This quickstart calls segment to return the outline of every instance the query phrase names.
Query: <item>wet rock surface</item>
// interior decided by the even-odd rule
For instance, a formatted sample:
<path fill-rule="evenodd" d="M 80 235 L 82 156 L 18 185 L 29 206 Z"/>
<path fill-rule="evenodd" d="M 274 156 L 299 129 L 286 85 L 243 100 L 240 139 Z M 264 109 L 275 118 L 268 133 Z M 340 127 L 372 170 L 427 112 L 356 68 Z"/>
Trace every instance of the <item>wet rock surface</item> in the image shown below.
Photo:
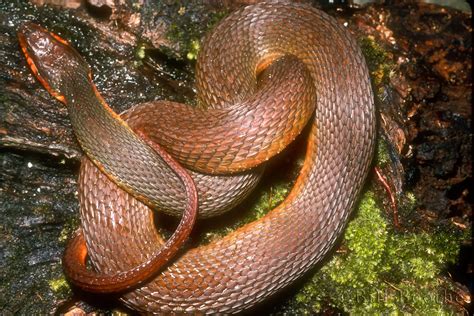
<path fill-rule="evenodd" d="M 65 108 L 49 96 L 31 75 L 17 45 L 16 31 L 21 23 L 28 20 L 35 21 L 66 38 L 77 48 L 92 67 L 95 82 L 107 102 L 119 113 L 137 103 L 158 99 L 193 103 L 193 69 L 198 40 L 220 18 L 235 7 L 225 1 L 193 2 L 183 6 L 171 1 L 145 5 L 140 1 L 127 1 L 121 6 L 110 5 L 99 9 L 92 4 L 82 5 L 73 11 L 60 6 L 36 6 L 26 1 L 0 1 L 0 217 L 0 310 L 6 314 L 51 313 L 70 305 L 64 302 L 76 299 L 62 277 L 60 259 L 66 240 L 78 224 L 77 181 L 78 162 L 82 154 L 73 134 Z M 391 65 L 371 69 L 379 107 L 380 137 L 387 146 L 389 159 L 383 167 L 397 198 L 409 189 L 416 197 L 416 213 L 400 219 L 402 227 L 433 224 L 452 222 L 466 230 L 471 224 L 473 195 L 471 113 L 472 91 L 472 27 L 469 14 L 433 5 L 402 4 L 387 6 L 374 5 L 358 10 L 342 7 L 325 7 L 326 11 L 348 27 L 359 38 L 369 38 L 383 49 Z M 468 261 L 462 258 L 452 271 L 455 281 L 465 286 L 469 273 Z M 472 245 L 466 242 L 460 255 L 471 253 Z M 81 310 L 92 311 L 98 308 L 79 303 Z M 112 304 L 103 310 L 111 310 L 120 305 Z M 277 314 L 282 307 L 271 310 Z"/>

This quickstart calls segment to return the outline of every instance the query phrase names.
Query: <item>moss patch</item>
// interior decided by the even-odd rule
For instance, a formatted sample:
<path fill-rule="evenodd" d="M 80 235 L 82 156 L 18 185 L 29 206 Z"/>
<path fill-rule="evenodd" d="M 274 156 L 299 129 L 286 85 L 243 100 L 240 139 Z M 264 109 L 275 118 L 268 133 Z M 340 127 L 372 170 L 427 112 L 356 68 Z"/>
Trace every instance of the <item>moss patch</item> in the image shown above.
<path fill-rule="evenodd" d="M 390 161 L 390 157 L 388 145 L 386 141 L 382 138 L 379 137 L 377 142 L 375 156 L 376 165 L 382 168 L 387 165 Z"/>
<path fill-rule="evenodd" d="M 378 207 L 373 193 L 369 191 L 364 195 L 355 219 L 351 221 L 345 233 L 343 243 L 338 254 L 309 280 L 284 309 L 289 312 L 304 315 L 314 314 L 329 309 L 341 310 L 353 314 L 394 314 L 401 313 L 452 315 L 453 311 L 445 298 L 449 285 L 440 276 L 447 265 L 456 261 L 461 241 L 468 236 L 451 225 L 433 228 L 433 232 L 417 231 L 401 233 L 392 230 L 382 210 Z"/>
<path fill-rule="evenodd" d="M 68 283 L 65 278 L 61 278 L 57 279 L 51 280 L 48 283 L 52 291 L 57 294 L 65 297 L 71 294 L 71 289 Z"/>
<path fill-rule="evenodd" d="M 187 6 L 180 6 L 176 11 L 176 17 L 172 21 L 168 28 L 167 37 L 169 40 L 177 45 L 178 54 L 184 59 L 191 60 L 196 60 L 200 47 L 200 42 L 204 35 L 209 30 L 229 12 L 225 11 L 208 11 L 194 4 L 191 4 Z M 199 19 L 195 17 L 199 15 Z"/>
<path fill-rule="evenodd" d="M 366 59 L 367 64 L 370 72 L 374 87 L 377 87 L 376 95 L 380 95 L 383 91 L 383 86 L 389 82 L 390 76 L 393 71 L 395 66 L 389 53 L 384 50 L 378 43 L 376 43 L 373 37 L 367 37 L 359 39 L 359 44 Z"/>
<path fill-rule="evenodd" d="M 262 217 L 273 209 L 285 199 L 289 192 L 292 185 L 291 181 L 280 180 L 275 182 L 270 181 L 262 185 L 259 190 L 255 194 L 256 198 L 251 200 L 238 208 L 237 213 L 240 209 L 245 212 L 239 216 L 237 220 L 232 222 L 228 225 L 225 223 L 216 228 L 212 229 L 203 236 L 202 242 L 205 244 L 215 239 L 220 238 L 230 233 L 240 227 L 241 227 Z"/>

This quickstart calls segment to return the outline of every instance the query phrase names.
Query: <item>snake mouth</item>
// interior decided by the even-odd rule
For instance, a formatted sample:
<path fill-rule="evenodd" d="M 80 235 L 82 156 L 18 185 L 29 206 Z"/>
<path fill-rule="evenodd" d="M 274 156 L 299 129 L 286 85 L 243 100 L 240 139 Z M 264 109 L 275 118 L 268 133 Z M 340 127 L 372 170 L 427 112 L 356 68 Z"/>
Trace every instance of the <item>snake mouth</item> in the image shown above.
<path fill-rule="evenodd" d="M 82 57 L 70 47 L 69 43 L 55 34 L 48 31 L 42 27 L 32 22 L 27 22 L 20 27 L 17 34 L 21 50 L 25 56 L 28 65 L 35 77 L 50 94 L 62 103 L 66 104 L 66 98 L 60 91 L 60 85 L 62 81 L 62 77 L 65 69 L 72 68 L 76 65 L 84 63 Z M 74 60 L 76 63 L 64 63 L 65 60 Z"/>

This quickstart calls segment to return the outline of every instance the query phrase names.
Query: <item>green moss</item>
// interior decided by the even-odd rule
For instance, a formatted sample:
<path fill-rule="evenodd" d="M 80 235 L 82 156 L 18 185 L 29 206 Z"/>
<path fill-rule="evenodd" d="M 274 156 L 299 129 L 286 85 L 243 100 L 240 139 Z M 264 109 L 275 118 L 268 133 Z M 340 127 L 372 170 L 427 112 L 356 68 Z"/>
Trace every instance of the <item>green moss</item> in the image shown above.
<path fill-rule="evenodd" d="M 59 238 L 58 238 L 61 243 L 65 243 L 66 241 L 70 239 L 74 232 L 79 226 L 79 219 L 76 217 L 71 217 L 64 225 L 60 233 Z"/>
<path fill-rule="evenodd" d="M 412 192 L 406 192 L 404 196 L 404 198 L 403 202 L 405 206 L 405 207 L 413 210 L 415 208 L 417 201 L 415 194 Z"/>
<path fill-rule="evenodd" d="M 203 237 L 203 243 L 207 243 L 215 239 L 222 237 L 239 228 L 262 217 L 282 202 L 288 194 L 292 184 L 287 181 L 277 181 L 270 184 L 262 186 L 258 192 L 255 192 L 256 199 L 251 199 L 250 203 L 246 203 L 239 208 L 244 212 L 235 222 L 231 218 L 232 222 L 228 225 L 225 224 L 216 228 L 210 229 Z"/>
<path fill-rule="evenodd" d="M 220 11 L 210 12 L 207 10 L 204 16 L 199 7 L 190 6 L 186 7 L 181 5 L 176 11 L 176 15 L 171 21 L 175 21 L 168 26 L 167 38 L 172 42 L 176 44 L 178 53 L 183 59 L 194 60 L 196 59 L 200 48 L 200 41 L 207 31 L 209 30 L 229 12 L 225 11 Z M 199 20 L 193 17 L 199 14 Z M 200 21 L 198 23 L 194 21 Z"/>
<path fill-rule="evenodd" d="M 359 43 L 363 53 L 366 59 L 367 63 L 371 76 L 372 81 L 378 95 L 380 95 L 383 91 L 383 85 L 387 84 L 390 80 L 390 76 L 395 66 L 393 62 L 390 57 L 389 53 L 384 50 L 372 37 L 360 38 Z"/>
<path fill-rule="evenodd" d="M 253 208 L 253 215 L 248 218 L 248 222 L 253 221 L 262 217 L 268 212 L 274 208 L 283 201 L 289 192 L 290 187 L 291 186 L 287 183 L 280 182 L 282 183 L 277 183 L 272 186 L 267 190 L 263 192 L 258 201 Z"/>
<path fill-rule="evenodd" d="M 144 59 L 146 54 L 145 53 L 146 46 L 143 44 L 140 45 L 139 44 L 135 50 L 135 55 L 138 60 L 140 60 Z"/>
<path fill-rule="evenodd" d="M 229 14 L 229 11 L 228 11 L 224 9 L 224 10 L 212 12 L 211 13 L 209 16 L 209 18 L 206 25 L 208 30 L 212 29 L 215 25 L 227 15 Z"/>
<path fill-rule="evenodd" d="M 51 280 L 48 282 L 50 288 L 54 293 L 59 294 L 63 296 L 65 295 L 69 295 L 71 292 L 71 291 L 70 287 L 65 278 L 60 278 L 58 279 Z"/>
<path fill-rule="evenodd" d="M 391 230 L 382 210 L 377 205 L 373 193 L 369 191 L 362 198 L 356 218 L 348 225 L 342 246 L 333 259 L 311 278 L 285 308 L 288 312 L 304 315 L 309 315 L 329 309 L 341 310 L 353 314 L 398 314 L 402 313 L 448 315 L 455 313 L 442 297 L 449 285 L 442 281 L 440 277 L 447 265 L 456 261 L 461 240 L 470 236 L 451 225 L 436 227 L 431 232 L 419 231 L 402 233 Z"/>
<path fill-rule="evenodd" d="M 200 49 L 200 45 L 199 41 L 194 39 L 195 40 L 191 40 L 190 47 L 188 52 L 186 56 L 188 60 L 196 60 L 197 58 L 198 53 Z"/>
<path fill-rule="evenodd" d="M 387 249 L 387 255 L 392 258 L 391 263 L 392 266 L 391 271 L 392 275 L 391 278 L 396 280 L 406 278 L 413 279 L 424 282 L 434 279 L 441 271 L 447 263 L 454 263 L 459 249 L 459 234 L 452 235 L 444 231 L 440 231 L 430 234 L 425 232 L 417 233 L 411 233 L 400 235 L 391 235 Z"/>
<path fill-rule="evenodd" d="M 355 288 L 362 288 L 367 285 L 375 283 L 382 264 L 382 257 L 387 241 L 387 225 L 379 210 L 376 206 L 372 193 L 369 192 L 365 195 L 360 204 L 358 217 L 352 221 L 346 231 L 345 235 L 346 245 L 349 255 L 336 257 L 330 264 L 323 268 L 328 274 L 333 282 Z"/>
<path fill-rule="evenodd" d="M 191 28 L 189 33 L 182 29 L 180 25 L 174 23 L 169 26 L 167 34 L 167 38 L 172 42 L 178 44 L 178 54 L 181 56 L 187 56 L 187 54 L 192 52 L 192 42 L 199 41 L 196 37 L 192 37 L 192 35 L 196 36 Z"/>
<path fill-rule="evenodd" d="M 377 166 L 382 167 L 383 167 L 389 163 L 390 161 L 389 151 L 387 142 L 383 139 L 379 137 L 376 148 L 376 154 L 375 159 Z"/>

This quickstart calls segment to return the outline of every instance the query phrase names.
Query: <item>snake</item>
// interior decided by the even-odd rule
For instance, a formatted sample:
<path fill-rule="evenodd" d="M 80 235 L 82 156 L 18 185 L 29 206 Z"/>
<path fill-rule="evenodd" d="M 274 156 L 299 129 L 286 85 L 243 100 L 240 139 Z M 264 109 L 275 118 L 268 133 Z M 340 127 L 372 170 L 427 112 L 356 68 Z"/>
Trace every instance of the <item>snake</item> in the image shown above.
<path fill-rule="evenodd" d="M 328 254 L 342 233 L 359 196 L 370 168 L 376 137 L 374 98 L 367 66 L 357 42 L 347 29 L 331 16 L 309 5 L 284 1 L 265 1 L 236 10 L 228 15 L 205 37 L 196 66 L 197 107 L 167 101 L 153 101 L 138 105 L 118 116 L 110 109 L 93 84 L 91 72 L 86 62 L 65 40 L 32 23 L 25 24 L 19 31 L 20 46 L 32 71 L 47 90 L 67 107 L 76 136 L 86 155 L 82 160 L 78 184 L 81 220 L 81 228 L 66 249 L 63 263 L 68 279 L 81 288 L 100 293 L 117 292 L 125 305 L 139 312 L 162 314 L 234 314 L 250 309 L 299 279 Z M 291 191 L 282 203 L 262 217 L 204 245 L 183 246 L 197 217 L 217 216 L 242 201 L 258 183 L 266 161 L 277 155 L 302 132 L 306 125 L 308 130 L 302 167 Z M 157 232 L 153 210 L 183 216 L 177 229 L 167 241 Z M 85 268 L 86 256 L 92 268 Z"/>

